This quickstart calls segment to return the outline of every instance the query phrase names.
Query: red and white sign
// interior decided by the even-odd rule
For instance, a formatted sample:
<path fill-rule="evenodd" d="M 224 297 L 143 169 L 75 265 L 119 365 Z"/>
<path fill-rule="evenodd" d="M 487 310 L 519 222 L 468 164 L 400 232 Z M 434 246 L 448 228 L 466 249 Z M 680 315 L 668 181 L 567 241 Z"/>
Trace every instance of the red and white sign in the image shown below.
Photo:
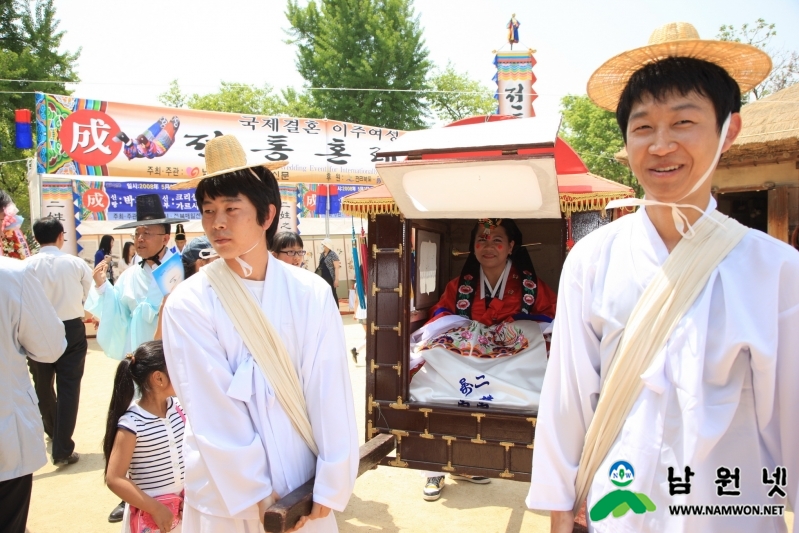
<path fill-rule="evenodd" d="M 95 213 L 105 211 L 109 206 L 109 197 L 105 191 L 96 188 L 92 188 L 84 192 L 82 196 L 83 204 L 84 208 Z"/>
<path fill-rule="evenodd" d="M 109 164 L 120 152 L 122 148 L 122 143 L 113 139 L 120 132 L 120 128 L 111 116 L 101 111 L 82 109 L 71 114 L 64 121 L 59 132 L 62 150 L 78 163 L 88 166 L 100 166 Z"/>

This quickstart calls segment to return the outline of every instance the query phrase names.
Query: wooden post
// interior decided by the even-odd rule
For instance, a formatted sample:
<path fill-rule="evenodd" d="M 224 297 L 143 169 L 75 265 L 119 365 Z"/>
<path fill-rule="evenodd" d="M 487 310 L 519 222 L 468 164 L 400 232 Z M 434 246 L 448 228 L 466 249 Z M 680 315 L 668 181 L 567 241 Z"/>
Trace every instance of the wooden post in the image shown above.
<path fill-rule="evenodd" d="M 789 209 L 789 192 L 787 188 L 783 187 L 778 187 L 768 191 L 768 234 L 784 242 L 788 243 Z"/>

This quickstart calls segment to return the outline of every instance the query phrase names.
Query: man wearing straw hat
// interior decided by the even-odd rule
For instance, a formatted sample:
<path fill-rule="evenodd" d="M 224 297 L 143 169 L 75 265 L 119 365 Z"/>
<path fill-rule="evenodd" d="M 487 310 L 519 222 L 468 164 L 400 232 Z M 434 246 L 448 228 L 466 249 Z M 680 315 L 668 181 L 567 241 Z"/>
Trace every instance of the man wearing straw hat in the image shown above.
<path fill-rule="evenodd" d="M 551 510 L 552 532 L 572 531 L 574 516 L 585 500 L 592 531 L 785 531 L 785 502 L 796 510 L 799 481 L 799 433 L 795 410 L 799 403 L 799 255 L 787 245 L 719 214 L 711 194 L 711 177 L 721 154 L 731 146 L 741 129 L 740 95 L 764 80 L 772 65 L 766 53 L 740 43 L 701 40 L 692 25 L 678 22 L 655 30 L 648 45 L 616 56 L 597 70 L 588 83 L 588 95 L 599 106 L 616 112 L 633 171 L 646 193 L 645 199 L 608 204 L 609 208 L 638 205 L 643 208 L 589 235 L 573 248 L 562 271 L 551 355 L 542 391 L 528 508 Z"/>
<path fill-rule="evenodd" d="M 165 304 L 162 323 L 164 346 L 171 380 L 188 416 L 184 440 L 185 482 L 184 530 L 194 532 L 261 531 L 264 510 L 315 476 L 312 512 L 297 525 L 306 532 L 333 532 L 338 530 L 331 510 L 343 511 L 353 489 L 358 466 L 358 443 L 343 327 L 328 285 L 314 274 L 271 258 L 267 247 L 277 231 L 281 203 L 278 184 L 270 170 L 275 164 L 248 165 L 244 151 L 235 137 L 227 135 L 209 141 L 205 149 L 207 174 L 197 182 L 195 195 L 202 214 L 203 229 L 221 259 L 210 263 L 177 287 Z M 178 185 L 192 187 L 195 181 Z"/>

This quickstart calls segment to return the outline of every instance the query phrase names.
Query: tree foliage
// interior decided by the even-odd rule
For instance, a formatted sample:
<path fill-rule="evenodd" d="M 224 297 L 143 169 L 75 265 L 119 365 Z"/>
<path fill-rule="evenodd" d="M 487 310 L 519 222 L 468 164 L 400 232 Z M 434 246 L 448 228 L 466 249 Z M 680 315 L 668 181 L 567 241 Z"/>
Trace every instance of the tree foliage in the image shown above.
<path fill-rule="evenodd" d="M 176 108 L 182 108 L 186 106 L 187 95 L 184 94 L 181 90 L 178 80 L 172 80 L 166 92 L 159 94 L 158 99 L 160 103 L 166 106 Z"/>
<path fill-rule="evenodd" d="M 189 97 L 186 103 L 189 108 L 215 111 L 232 112 L 244 114 L 267 115 L 277 114 L 280 106 L 280 99 L 274 92 L 271 86 L 267 85 L 260 87 L 222 81 L 218 92 L 202 95 L 195 94 Z"/>
<path fill-rule="evenodd" d="M 751 91 L 755 98 L 758 99 L 797 83 L 799 79 L 799 53 L 772 46 L 771 41 L 777 35 L 776 24 L 766 22 L 763 18 L 759 18 L 753 24 L 745 23 L 738 27 L 731 25 L 722 25 L 717 36 L 719 40 L 744 43 L 757 47 L 769 54 L 772 59 L 773 67 L 769 77 Z M 743 95 L 744 103 L 748 100 L 748 95 Z"/>
<path fill-rule="evenodd" d="M 429 81 L 429 87 L 431 91 L 427 95 L 430 107 L 435 114 L 439 121 L 450 122 L 456 121 L 470 116 L 490 114 L 496 112 L 497 104 L 490 90 L 477 81 L 469 78 L 468 73 L 459 73 L 452 64 L 448 63 L 444 70 L 436 69 L 432 74 Z"/>
<path fill-rule="evenodd" d="M 563 120 L 561 136 L 578 154 L 583 160 L 590 172 L 633 188 L 639 198 L 643 195 L 642 189 L 628 168 L 615 160 L 614 155 L 624 147 L 623 139 L 614 114 L 595 106 L 586 95 L 567 95 L 561 101 Z"/>
<path fill-rule="evenodd" d="M 75 69 L 80 52 L 59 51 L 64 32 L 58 30 L 59 21 L 52 0 L 21 1 L 17 0 L 0 0 L 0 71 L 5 79 L 16 80 L 35 80 L 37 84 L 26 81 L 0 81 L 0 161 L 11 161 L 35 156 L 33 150 L 16 150 L 15 142 L 14 109 L 33 109 L 35 105 L 33 91 L 66 94 L 70 93 L 64 83 L 79 81 Z M 26 176 L 26 162 L 0 164 L 0 187 L 10 194 L 26 220 L 25 230 L 29 229 L 29 215 L 30 201 Z M 40 80 L 53 80 L 42 84 Z"/>
<path fill-rule="evenodd" d="M 218 91 L 202 95 L 196 93 L 191 95 L 183 93 L 177 80 L 173 80 L 170 84 L 169 89 L 158 97 L 159 101 L 166 106 L 175 107 L 187 107 L 191 109 L 271 116 L 280 115 L 296 117 L 317 117 L 320 112 L 315 106 L 311 95 L 305 92 L 299 92 L 292 88 L 282 89 L 277 95 L 271 85 L 258 86 L 226 82 L 222 82 Z"/>
<path fill-rule="evenodd" d="M 291 26 L 287 31 L 297 48 L 297 69 L 312 88 L 343 88 L 372 89 L 367 91 L 314 90 L 314 101 L 325 118 L 402 129 L 424 128 L 428 107 L 422 92 L 426 86 L 426 78 L 431 67 L 418 18 L 410 0 L 312 0 L 303 8 L 296 0 L 288 0 L 286 15 Z M 380 90 L 391 89 L 396 92 Z"/>

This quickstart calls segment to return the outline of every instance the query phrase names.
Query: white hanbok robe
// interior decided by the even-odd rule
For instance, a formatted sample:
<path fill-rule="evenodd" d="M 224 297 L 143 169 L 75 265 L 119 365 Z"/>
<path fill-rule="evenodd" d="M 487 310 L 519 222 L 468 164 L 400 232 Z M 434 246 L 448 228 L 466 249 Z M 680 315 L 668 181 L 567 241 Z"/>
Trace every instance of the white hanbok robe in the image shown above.
<path fill-rule="evenodd" d="M 634 532 L 674 531 L 719 532 L 738 531 L 785 532 L 784 516 L 682 516 L 670 513 L 670 505 L 782 505 L 785 499 L 767 496 L 771 486 L 763 484 L 763 467 L 772 474 L 777 466 L 787 467 L 787 495 L 793 509 L 798 508 L 799 464 L 799 252 L 759 231 L 751 230 L 711 274 L 708 283 L 643 376 L 644 387 L 614 444 L 594 477 L 587 500 L 587 510 L 616 487 L 608 478 L 614 462 L 624 460 L 634 466 L 634 481 L 623 489 L 647 495 L 658 508 L 653 512 L 612 517 L 592 523 L 593 531 Z M 585 434 L 594 413 L 602 383 L 633 307 L 669 254 L 644 209 L 593 232 L 576 245 L 565 262 L 558 295 L 558 312 L 538 418 L 531 486 L 526 503 L 532 509 L 571 510 L 575 499 L 575 481 Z M 740 469 L 740 496 L 718 496 L 717 468 Z M 685 467 L 692 470 L 689 494 L 670 495 L 669 468 L 685 482 Z M 716 201 L 711 199 L 708 210 L 716 209 Z"/>
<path fill-rule="evenodd" d="M 258 503 L 276 491 L 281 498 L 315 476 L 313 501 L 341 512 L 346 506 L 354 486 L 359 461 L 357 432 L 342 322 L 328 285 L 313 273 L 270 258 L 260 300 L 262 309 L 283 340 L 299 377 L 319 454 L 315 457 L 294 427 L 225 311 L 203 270 L 180 284 L 167 300 L 162 321 L 164 345 L 170 378 L 187 416 L 184 445 L 186 505 L 190 507 L 186 528 L 198 512 L 207 517 L 208 528 L 228 531 L 249 530 L 259 525 Z M 338 531 L 333 513 L 326 518 L 309 522 L 302 532 Z"/>
<path fill-rule="evenodd" d="M 107 356 L 120 361 L 144 342 L 153 340 L 157 328 L 159 311 L 164 296 L 154 279 L 152 267 L 147 263 L 142 267 L 137 263 L 123 271 L 113 286 L 108 280 L 99 288 L 92 285 L 84 308 L 98 318 L 100 324 L 97 334 L 97 340 Z M 166 262 L 173 254 L 168 248 L 161 262 Z"/>

